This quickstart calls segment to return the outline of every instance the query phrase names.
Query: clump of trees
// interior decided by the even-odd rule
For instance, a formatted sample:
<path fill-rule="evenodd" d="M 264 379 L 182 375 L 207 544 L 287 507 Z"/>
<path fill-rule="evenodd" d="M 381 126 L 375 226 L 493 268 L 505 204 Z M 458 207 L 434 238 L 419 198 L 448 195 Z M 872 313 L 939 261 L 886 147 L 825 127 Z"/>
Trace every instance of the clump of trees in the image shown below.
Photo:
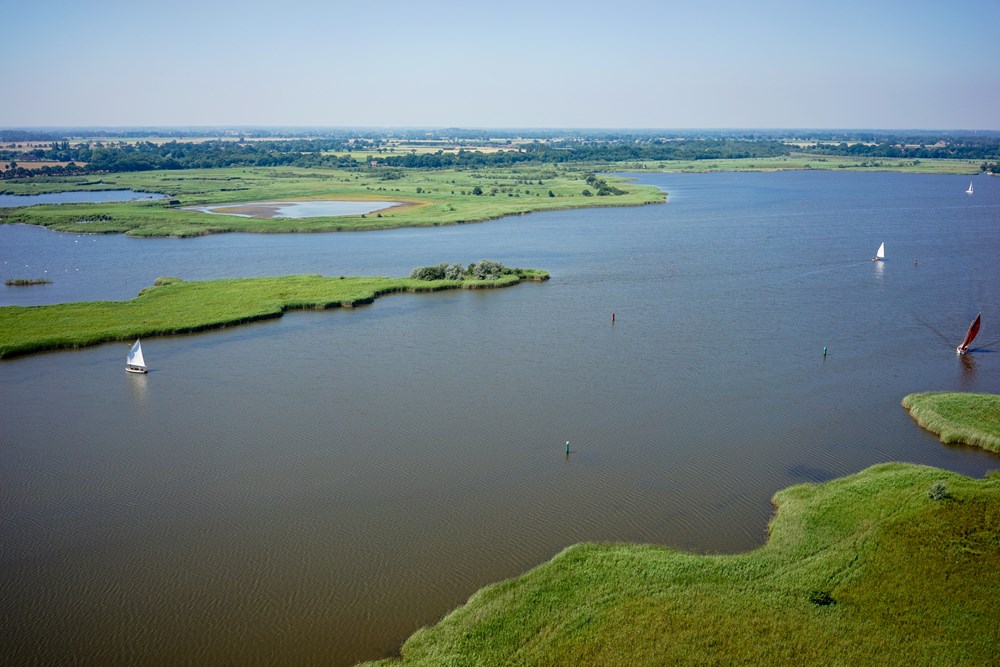
<path fill-rule="evenodd" d="M 517 269 L 505 267 L 502 263 L 496 261 L 483 259 L 476 263 L 470 263 L 466 268 L 457 263 L 452 264 L 442 263 L 432 266 L 417 267 L 411 271 L 410 277 L 419 280 L 461 280 L 465 279 L 488 280 L 496 280 L 502 275 L 508 275 L 517 273 Z"/>
<path fill-rule="evenodd" d="M 626 191 L 609 185 L 605 179 L 598 178 L 596 174 L 590 173 L 585 179 L 588 185 L 596 189 L 598 196 L 613 196 L 626 194 Z M 588 190 L 583 191 L 584 196 L 591 196 Z"/>

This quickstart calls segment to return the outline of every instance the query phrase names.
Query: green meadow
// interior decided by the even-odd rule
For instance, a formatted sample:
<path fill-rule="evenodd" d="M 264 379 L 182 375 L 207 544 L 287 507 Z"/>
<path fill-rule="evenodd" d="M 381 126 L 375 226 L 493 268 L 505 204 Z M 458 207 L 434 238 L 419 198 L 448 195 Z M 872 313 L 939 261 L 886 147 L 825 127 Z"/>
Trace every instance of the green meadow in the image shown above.
<path fill-rule="evenodd" d="M 131 300 L 123 302 L 87 302 L 37 306 L 8 306 L 0 308 L 0 358 L 56 349 L 74 348 L 150 336 L 190 333 L 278 317 L 288 310 L 351 307 L 369 303 L 379 296 L 399 292 L 423 292 L 463 288 L 491 288 L 515 285 L 523 280 L 542 281 L 549 277 L 544 271 L 513 269 L 513 273 L 491 280 L 417 280 L 412 278 L 295 276 L 215 280 L 186 282 L 175 278 L 162 278 Z"/>
<path fill-rule="evenodd" d="M 949 444 L 962 444 L 981 447 L 992 452 L 1000 453 L 1000 395 L 951 392 L 927 392 L 911 394 L 903 398 L 902 405 L 909 410 L 912 417 L 924 428 L 939 435 L 942 443 Z"/>
<path fill-rule="evenodd" d="M 698 555 L 662 547 L 621 544 L 586 544 L 574 546 L 520 577 L 484 588 L 437 624 L 417 631 L 403 644 L 400 657 L 369 663 L 369 667 L 530 665 L 534 666 L 759 665 L 995 665 L 1000 655 L 1000 474 L 980 481 L 926 466 L 890 463 L 826 483 L 798 485 L 776 493 L 768 543 L 755 551 L 734 555 Z"/>
<path fill-rule="evenodd" d="M 477 222 L 538 211 L 598 206 L 626 206 L 662 203 L 666 197 L 660 189 L 609 176 L 602 177 L 625 194 L 598 197 L 584 179 L 590 172 L 585 169 L 532 165 L 513 168 L 427 170 L 380 168 L 362 170 L 271 168 L 243 168 L 135 172 L 84 177 L 34 178 L 2 183 L 7 194 L 37 194 L 63 191 L 125 189 L 165 194 L 167 199 L 140 202 L 37 205 L 0 210 L 0 222 L 41 225 L 57 231 L 79 233 L 119 233 L 146 237 L 165 236 L 182 237 L 231 232 L 329 232 L 446 225 Z M 188 206 L 282 200 L 304 200 L 333 199 L 401 202 L 406 205 L 379 212 L 359 215 L 295 219 L 289 218 L 256 219 L 184 210 Z"/>

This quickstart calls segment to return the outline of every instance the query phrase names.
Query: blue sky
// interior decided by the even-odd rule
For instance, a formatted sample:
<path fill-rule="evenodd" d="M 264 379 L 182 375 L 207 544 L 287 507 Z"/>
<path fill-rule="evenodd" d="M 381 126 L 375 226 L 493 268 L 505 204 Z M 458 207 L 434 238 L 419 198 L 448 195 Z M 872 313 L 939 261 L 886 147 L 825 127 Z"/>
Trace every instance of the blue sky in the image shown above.
<path fill-rule="evenodd" d="M 159 2 L 0 0 L 0 13 L 5 57 L 0 60 L 0 126 L 89 125 L 209 125 L 672 128 L 867 128 L 1000 129 L 1000 72 L 995 59 L 1000 0 L 973 0 L 962 3 L 902 1 L 614 2 L 476 1 L 264 2 Z"/>

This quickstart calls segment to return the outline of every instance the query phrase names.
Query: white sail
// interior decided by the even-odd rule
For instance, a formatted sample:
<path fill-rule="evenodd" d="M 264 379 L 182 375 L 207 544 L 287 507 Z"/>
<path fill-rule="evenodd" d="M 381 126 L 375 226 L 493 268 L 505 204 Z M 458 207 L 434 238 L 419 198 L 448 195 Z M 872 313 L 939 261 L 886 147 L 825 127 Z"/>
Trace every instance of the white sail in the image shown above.
<path fill-rule="evenodd" d="M 884 242 L 882 242 L 879 247 L 877 252 L 875 256 L 876 259 L 884 259 L 885 255 L 884 248 Z"/>
<path fill-rule="evenodd" d="M 130 349 L 127 356 L 127 365 L 145 368 L 145 364 L 140 342 L 138 339 Z"/>
<path fill-rule="evenodd" d="M 967 194 L 973 194 L 973 184 L 971 181 L 969 187 L 966 191 Z"/>

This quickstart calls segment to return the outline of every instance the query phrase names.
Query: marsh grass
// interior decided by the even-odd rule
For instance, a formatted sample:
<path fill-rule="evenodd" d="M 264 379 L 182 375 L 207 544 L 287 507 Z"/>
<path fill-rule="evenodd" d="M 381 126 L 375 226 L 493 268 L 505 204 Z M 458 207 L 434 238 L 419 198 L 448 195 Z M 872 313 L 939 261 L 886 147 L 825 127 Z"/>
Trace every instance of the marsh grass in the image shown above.
<path fill-rule="evenodd" d="M 1000 454 L 1000 395 L 952 392 L 911 393 L 903 399 L 902 404 L 921 427 L 939 435 L 941 442 L 948 444 L 963 444 L 977 446 Z"/>
<path fill-rule="evenodd" d="M 175 278 L 162 278 L 128 302 L 89 302 L 36 306 L 9 306 L 0 308 L 0 359 L 47 350 L 82 347 L 107 342 L 162 335 L 191 333 L 278 317 L 288 310 L 352 307 L 373 302 L 379 296 L 399 292 L 425 292 L 464 288 L 505 287 L 527 280 L 540 281 L 549 278 L 545 271 L 515 269 L 516 273 L 492 281 L 468 280 L 421 281 L 407 278 L 358 277 L 336 278 L 312 275 L 185 282 Z"/>
<path fill-rule="evenodd" d="M 0 222 L 37 224 L 65 233 L 118 233 L 147 237 L 165 236 L 184 237 L 231 232 L 332 232 L 462 224 L 539 211 L 601 206 L 630 206 L 665 202 L 665 194 L 657 187 L 638 185 L 621 178 L 606 177 L 610 184 L 626 192 L 619 196 L 583 197 L 588 169 L 531 165 L 513 168 L 426 170 L 381 168 L 357 170 L 272 168 L 157 171 L 103 175 L 99 178 L 70 177 L 27 179 L 3 183 L 3 190 L 17 195 L 80 190 L 124 189 L 165 194 L 166 199 L 134 202 L 39 205 L 0 209 Z M 399 202 L 403 204 L 374 214 L 307 218 L 243 218 L 183 209 L 188 206 L 269 201 L 300 201 L 315 199 L 336 199 Z M 477 187 L 483 194 L 472 194 Z"/>
<path fill-rule="evenodd" d="M 1000 479 L 974 480 L 930 467 L 885 463 L 852 476 L 817 485 L 798 485 L 777 493 L 768 544 L 752 552 L 734 555 L 697 555 L 654 546 L 586 543 L 568 548 L 549 562 L 519 577 L 484 588 L 434 626 L 419 629 L 402 647 L 401 657 L 371 663 L 380 667 L 458 665 L 830 665 L 994 664 L 1000 635 L 996 617 L 1000 594 Z M 951 497 L 946 503 L 929 499 L 926 489 L 941 479 L 947 482 Z"/>

